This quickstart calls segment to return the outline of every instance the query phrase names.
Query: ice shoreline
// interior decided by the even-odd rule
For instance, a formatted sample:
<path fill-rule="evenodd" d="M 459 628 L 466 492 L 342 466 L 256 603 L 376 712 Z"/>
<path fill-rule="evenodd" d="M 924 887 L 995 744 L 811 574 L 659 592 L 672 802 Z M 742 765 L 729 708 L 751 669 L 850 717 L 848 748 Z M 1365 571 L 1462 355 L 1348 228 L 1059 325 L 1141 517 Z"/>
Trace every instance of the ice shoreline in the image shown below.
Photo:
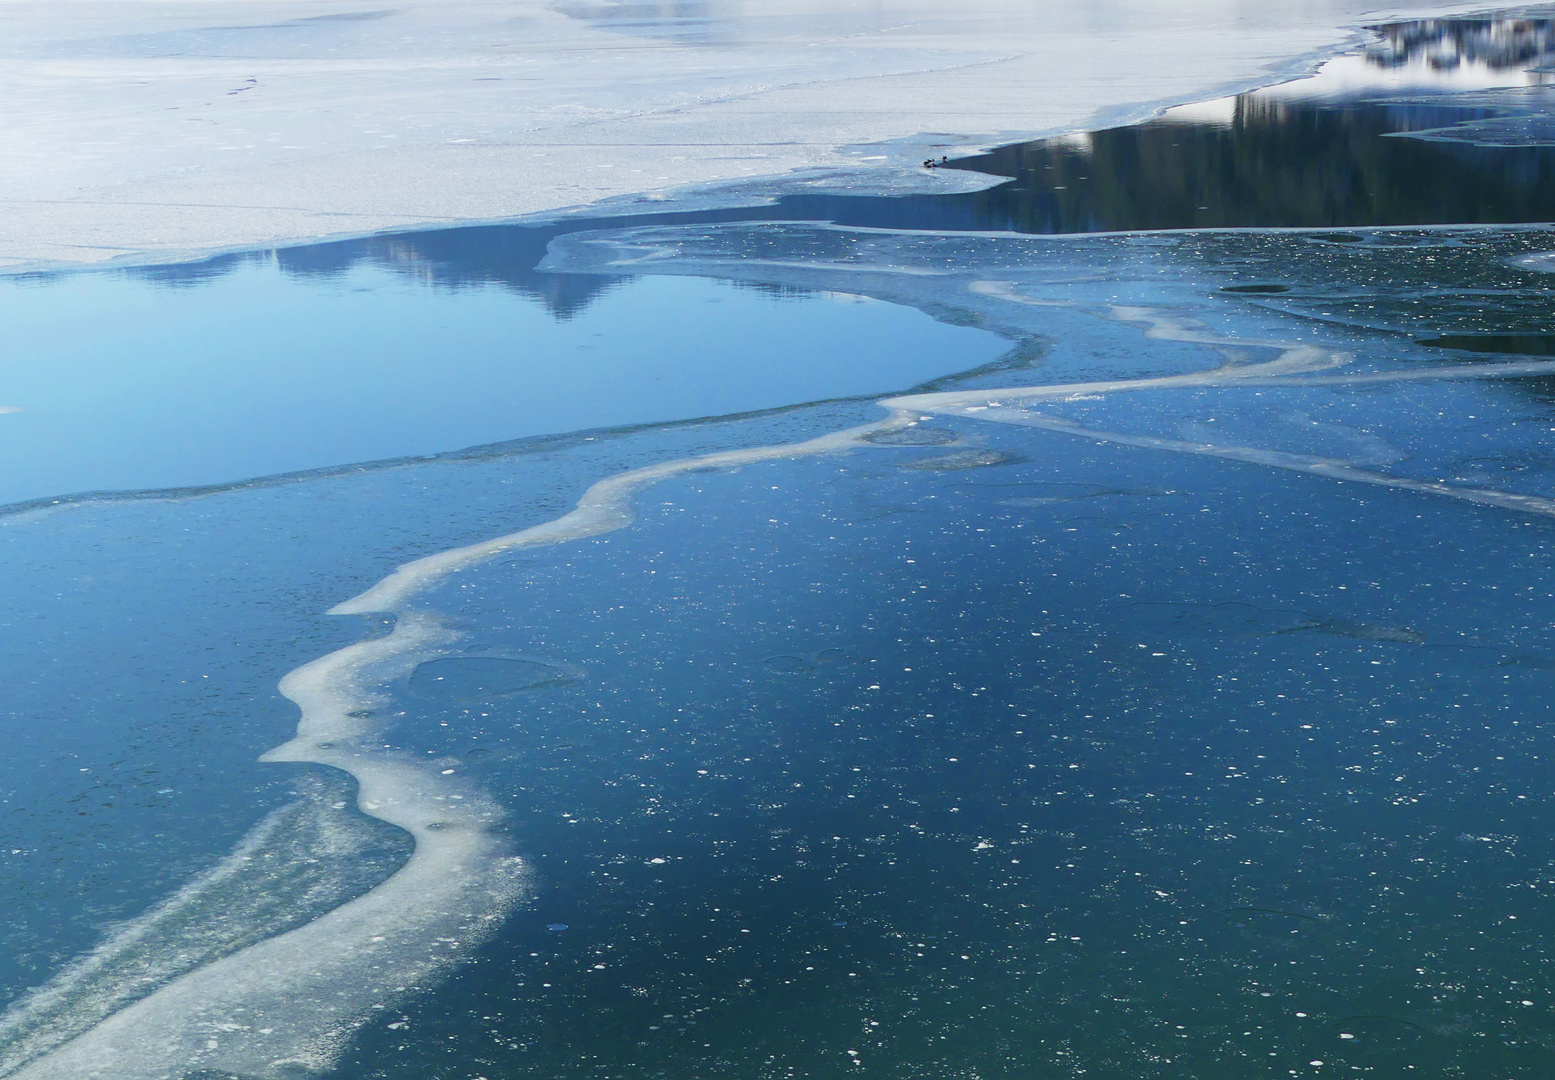
<path fill-rule="evenodd" d="M 1250 17 L 1225 0 L 1183 5 L 1136 0 L 1106 14 L 996 0 L 951 8 L 930 0 L 903 0 L 881 21 L 862 4 L 831 5 L 824 15 L 795 0 L 752 6 L 723 0 L 690 28 L 665 17 L 625 24 L 610 2 L 575 3 L 567 16 L 535 0 L 369 9 L 359 0 L 129 2 L 81 9 L 67 17 L 37 0 L 0 2 L 7 66 L 0 79 L 12 107 L 0 122 L 0 199 L 9 227 L 0 239 L 0 274 L 90 266 L 183 262 L 231 252 L 460 225 L 543 222 L 574 216 L 759 204 L 791 190 L 887 193 L 975 189 L 998 181 L 915 168 L 932 147 L 950 153 L 1140 120 L 1167 107 L 1292 79 L 1361 39 L 1361 25 L 1392 18 L 1484 10 L 1483 3 L 1370 7 L 1354 0 L 1269 5 Z"/>

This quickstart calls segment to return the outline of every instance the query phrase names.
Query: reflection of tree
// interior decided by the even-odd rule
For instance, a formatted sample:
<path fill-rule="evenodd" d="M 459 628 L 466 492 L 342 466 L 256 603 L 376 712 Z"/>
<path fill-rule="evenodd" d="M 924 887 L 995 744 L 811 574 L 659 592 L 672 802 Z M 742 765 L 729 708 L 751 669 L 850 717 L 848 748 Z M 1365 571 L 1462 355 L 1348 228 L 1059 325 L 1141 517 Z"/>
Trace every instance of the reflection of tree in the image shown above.
<path fill-rule="evenodd" d="M 1555 146 L 1487 146 L 1395 136 L 1399 133 L 1432 130 L 1502 114 L 1484 101 L 1474 108 L 1452 106 L 1449 98 L 1404 102 L 1295 100 L 1254 93 L 1237 98 L 1229 120 L 1221 123 L 1166 119 L 1087 135 L 1012 145 L 953 164 L 1011 178 L 1011 183 L 971 195 L 867 198 L 808 195 L 781 199 L 780 216 L 886 228 L 992 230 L 1045 233 L 1233 227 L 1359 227 L 1373 225 L 1542 222 L 1555 220 Z"/>
<path fill-rule="evenodd" d="M 131 272 L 141 279 L 175 287 L 199 285 L 245 265 L 273 263 L 287 276 L 318 279 L 341 276 L 360 264 L 385 268 L 430 285 L 454 289 L 496 285 L 542 302 L 557 319 L 569 318 L 622 279 L 598 276 L 546 274 L 533 269 L 544 256 L 548 242 L 561 230 L 503 226 L 485 226 L 381 236 L 218 257 L 201 263 L 141 268 Z"/>
<path fill-rule="evenodd" d="M 1440 69 L 1452 69 L 1463 63 L 1481 64 L 1497 71 L 1528 66 L 1555 52 L 1555 22 L 1545 19 L 1498 19 L 1464 19 L 1422 20 L 1384 24 L 1371 27 L 1382 39 L 1366 49 L 1366 61 L 1380 67 L 1397 67 L 1421 59 Z"/>
<path fill-rule="evenodd" d="M 1371 225 L 1544 221 L 1555 219 L 1555 147 L 1484 147 L 1387 136 L 1402 132 L 1432 129 L 1493 114 L 1443 105 L 1390 103 L 1337 103 L 1270 98 L 1252 94 L 1238 98 L 1230 122 L 1225 124 L 1166 120 L 1099 132 L 1083 140 L 1053 140 L 1008 147 L 963 162 L 964 166 L 1015 178 L 1012 184 L 971 196 L 989 223 L 1032 233 L 1199 227 L 1353 227 Z"/>
<path fill-rule="evenodd" d="M 560 230 L 506 226 L 479 226 L 366 238 L 334 244 L 281 250 L 277 255 L 282 271 L 296 275 L 334 274 L 357 262 L 387 268 L 426 284 L 455 289 L 497 285 L 542 302 L 557 319 L 570 318 L 600 294 L 618 284 L 619 278 L 541 273 L 533 269 L 543 259 L 550 239 Z"/>
<path fill-rule="evenodd" d="M 200 263 L 140 268 L 129 272 L 138 278 L 169 286 L 195 286 L 246 265 L 274 263 L 287 276 L 319 279 L 341 276 L 359 265 L 384 268 L 434 287 L 456 289 L 497 286 L 540 301 L 558 319 L 570 318 L 603 293 L 617 286 L 625 277 L 543 273 L 535 269 L 553 238 L 564 233 L 588 229 L 622 228 L 645 224 L 669 224 L 752 219 L 773 214 L 767 207 L 748 211 L 717 211 L 603 219 L 581 219 L 542 227 L 511 225 L 473 226 L 369 237 L 218 257 Z"/>

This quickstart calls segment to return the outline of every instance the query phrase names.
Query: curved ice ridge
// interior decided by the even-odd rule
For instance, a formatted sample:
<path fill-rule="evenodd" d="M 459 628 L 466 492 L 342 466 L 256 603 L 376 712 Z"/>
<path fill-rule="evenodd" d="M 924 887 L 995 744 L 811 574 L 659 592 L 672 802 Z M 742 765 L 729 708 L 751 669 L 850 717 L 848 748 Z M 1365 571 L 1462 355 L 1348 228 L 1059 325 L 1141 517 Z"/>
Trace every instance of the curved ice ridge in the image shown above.
<path fill-rule="evenodd" d="M 1084 427 L 1075 421 L 1031 412 L 1030 404 L 1131 391 L 1236 386 L 1357 385 L 1390 382 L 1517 377 L 1555 372 L 1555 361 L 1523 361 L 1337 375 L 1311 375 L 1346 365 L 1347 355 L 1312 345 L 1256 339 L 1229 339 L 1204 331 L 1187 320 L 1170 317 L 1150 308 L 1113 305 L 1107 312 L 1116 320 L 1143 325 L 1147 337 L 1209 345 L 1221 351 L 1228 361 L 1223 367 L 1173 376 L 900 396 L 880 402 L 886 407 L 1019 425 L 1074 435 L 1097 441 L 1208 456 L 1449 498 L 1526 513 L 1555 517 L 1555 499 L 1397 476 L 1364 468 L 1364 464 L 1388 464 L 1381 440 L 1364 448 L 1371 461 L 1328 458 L 1271 449 L 1116 432 Z M 1004 282 L 973 282 L 970 290 L 1016 303 L 1071 306 L 1067 303 L 1025 298 Z M 1275 359 L 1257 365 L 1241 362 L 1245 347 L 1278 349 Z"/>
<path fill-rule="evenodd" d="M 183 974 L 308 921 L 366 891 L 392 871 L 403 855 L 377 842 L 376 829 L 345 807 L 347 785 L 304 778 L 304 797 L 271 813 L 251 829 L 231 854 L 148 911 L 111 931 L 102 943 L 0 1016 L 0 1075 L 8 1075 Z"/>
<path fill-rule="evenodd" d="M 588 489 L 571 512 L 548 523 L 408 563 L 365 592 L 334 607 L 332 614 L 392 612 L 397 618 L 391 633 L 350 645 L 298 667 L 281 680 L 280 691 L 302 710 L 295 738 L 263 755 L 262 760 L 318 763 L 340 769 L 357 778 L 361 810 L 412 833 L 415 849 L 403 867 L 367 893 L 301 926 L 186 972 L 46 1054 L 5 1074 L 18 1080 L 170 1080 L 205 1070 L 261 1080 L 281 1080 L 328 1071 L 372 1013 L 397 997 L 432 984 L 470 947 L 492 931 L 525 895 L 532 875 L 493 829 L 501 809 L 458 777 L 380 747 L 375 712 L 389 701 L 383 687 L 459 637 L 436 616 L 407 606 L 417 593 L 466 567 L 513 549 L 566 542 L 615 530 L 632 522 L 631 496 L 639 489 L 691 470 L 832 452 L 857 447 L 862 436 L 914 423 L 915 418 L 898 409 L 884 420 L 798 443 L 716 453 L 654 465 L 605 478 Z M 20 1003 L 20 1010 L 47 1011 L 46 988 Z M 137 922 L 126 929 L 127 941 L 146 936 Z"/>
<path fill-rule="evenodd" d="M 637 490 L 694 469 L 725 467 L 857 448 L 863 436 L 916 422 L 903 405 L 882 421 L 843 430 L 800 443 L 742 449 L 671 461 L 607 477 L 588 488 L 571 512 L 551 521 L 508 535 L 430 556 L 403 565 L 367 591 L 330 609 L 330 614 L 362 614 L 399 611 L 407 599 L 438 579 L 489 557 L 525 547 L 550 545 L 613 531 L 632 523 L 631 497 Z"/>

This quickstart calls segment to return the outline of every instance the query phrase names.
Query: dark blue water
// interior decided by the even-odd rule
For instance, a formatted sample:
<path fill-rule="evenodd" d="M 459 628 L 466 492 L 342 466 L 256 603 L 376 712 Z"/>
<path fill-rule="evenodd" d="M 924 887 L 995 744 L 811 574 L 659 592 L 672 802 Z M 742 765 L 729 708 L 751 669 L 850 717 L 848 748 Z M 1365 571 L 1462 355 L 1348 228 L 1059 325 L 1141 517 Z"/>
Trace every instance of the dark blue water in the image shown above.
<path fill-rule="evenodd" d="M 1010 455 L 1009 465 L 960 471 L 911 468 L 943 450 L 877 449 L 842 460 L 753 467 L 663 485 L 630 533 L 493 565 L 428 601 L 472 627 L 470 656 L 544 658 L 578 673 L 569 685 L 410 702 L 395 738 L 464 768 L 507 800 L 517 845 L 538 860 L 544 893 L 454 986 L 409 1015 L 415 1040 L 383 1030 L 354 1058 L 363 1076 L 423 1076 L 472 1059 L 491 1075 L 649 1075 L 748 1069 L 760 1075 L 833 1075 L 859 1062 L 883 1074 L 1259 1076 L 1349 1067 L 1425 1076 L 1538 1075 L 1552 1034 L 1542 915 L 1552 855 L 1546 770 L 1553 608 L 1550 524 L 1260 469 L 957 425 L 957 433 Z"/>

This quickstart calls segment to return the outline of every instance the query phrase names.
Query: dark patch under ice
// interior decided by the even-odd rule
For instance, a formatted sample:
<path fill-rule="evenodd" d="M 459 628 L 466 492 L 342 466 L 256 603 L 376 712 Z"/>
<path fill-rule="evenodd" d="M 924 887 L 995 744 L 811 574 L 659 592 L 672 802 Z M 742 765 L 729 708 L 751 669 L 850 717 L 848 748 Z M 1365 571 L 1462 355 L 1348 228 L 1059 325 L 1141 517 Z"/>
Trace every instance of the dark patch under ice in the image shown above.
<path fill-rule="evenodd" d="M 482 656 L 440 657 L 417 664 L 408 681 L 408 689 L 413 695 L 428 700 L 448 702 L 485 698 L 567 682 L 571 677 L 562 666 L 532 659 Z"/>
<path fill-rule="evenodd" d="M 969 449 L 948 454 L 920 459 L 902 463 L 902 468 L 929 471 L 952 471 L 981 468 L 1012 463 L 1016 460 L 1014 456 L 1002 451 L 987 449 Z"/>

